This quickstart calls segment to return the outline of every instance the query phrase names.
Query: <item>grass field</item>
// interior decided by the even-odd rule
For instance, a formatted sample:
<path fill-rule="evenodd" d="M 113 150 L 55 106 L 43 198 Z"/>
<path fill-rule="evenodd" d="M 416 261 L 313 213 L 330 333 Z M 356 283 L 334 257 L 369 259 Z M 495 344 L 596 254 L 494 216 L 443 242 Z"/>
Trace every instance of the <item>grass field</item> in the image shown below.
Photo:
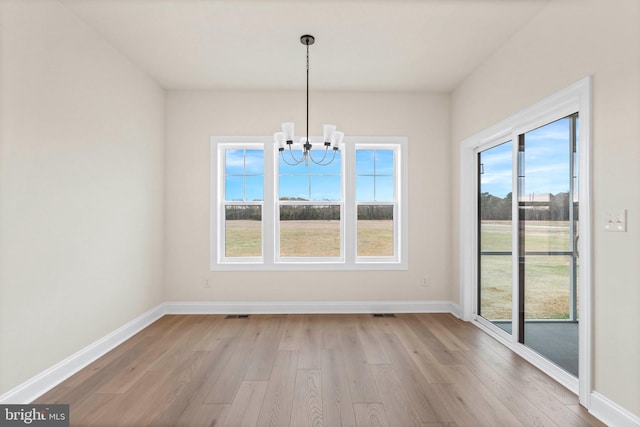
<path fill-rule="evenodd" d="M 288 257 L 298 256 L 335 257 L 340 256 L 340 222 L 335 221 L 292 220 L 280 222 L 280 244 L 281 256 Z M 225 255 L 231 257 L 261 256 L 261 222 L 248 220 L 227 220 L 226 225 L 226 238 Z M 358 256 L 393 256 L 393 222 L 388 220 L 367 220 L 358 222 Z"/>
<path fill-rule="evenodd" d="M 569 318 L 570 296 L 570 256 L 527 256 L 525 267 L 525 283 L 526 287 L 525 304 L 526 319 L 565 319 Z M 511 318 L 512 308 L 511 298 L 512 290 L 512 257 L 503 255 L 483 255 L 481 261 L 481 310 L 483 317 L 491 320 Z M 569 222 L 529 221 L 525 230 L 525 250 L 530 251 L 561 251 L 569 249 Z M 483 251 L 510 251 L 512 234 L 510 221 L 482 221 L 481 246 Z"/>

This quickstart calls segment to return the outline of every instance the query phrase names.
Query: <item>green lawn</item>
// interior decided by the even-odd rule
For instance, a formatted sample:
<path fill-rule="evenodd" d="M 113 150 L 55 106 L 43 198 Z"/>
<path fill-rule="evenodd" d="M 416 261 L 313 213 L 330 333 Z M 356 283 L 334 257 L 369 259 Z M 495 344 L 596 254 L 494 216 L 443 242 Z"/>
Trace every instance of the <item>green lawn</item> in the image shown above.
<path fill-rule="evenodd" d="M 526 286 L 525 305 L 526 319 L 568 319 L 570 296 L 569 292 L 570 256 L 526 256 L 525 281 Z M 481 262 L 481 310 L 483 317 L 492 320 L 511 318 L 512 308 L 511 296 L 512 282 L 512 256 L 496 255 L 483 255 Z M 527 251 L 541 251 L 568 250 L 569 246 L 568 222 L 530 221 L 525 231 L 525 246 Z M 508 251 L 511 246 L 511 232 L 510 221 L 484 221 L 482 226 L 481 245 L 483 251 Z"/>
<path fill-rule="evenodd" d="M 280 222 L 280 238 L 281 256 L 317 256 L 336 257 L 340 256 L 340 221 L 291 220 Z M 261 256 L 261 222 L 248 220 L 226 220 L 226 238 L 225 256 L 232 257 Z M 367 220 L 358 222 L 358 256 L 393 256 L 393 223 L 389 220 Z"/>

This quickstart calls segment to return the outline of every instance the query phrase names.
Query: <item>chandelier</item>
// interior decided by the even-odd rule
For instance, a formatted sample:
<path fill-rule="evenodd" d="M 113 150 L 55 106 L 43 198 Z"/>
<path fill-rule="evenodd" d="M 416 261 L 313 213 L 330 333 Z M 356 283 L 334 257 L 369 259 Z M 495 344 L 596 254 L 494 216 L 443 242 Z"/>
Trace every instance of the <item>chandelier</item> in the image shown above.
<path fill-rule="evenodd" d="M 344 134 L 343 132 L 337 131 L 335 125 L 327 124 L 323 125 L 323 134 L 324 148 L 322 156 L 318 159 L 312 157 L 312 145 L 309 138 L 309 46 L 314 44 L 315 40 L 314 36 L 308 35 L 303 35 L 300 39 L 301 43 L 306 46 L 306 137 L 300 138 L 300 143 L 302 147 L 302 157 L 298 157 L 292 148 L 294 139 L 294 122 L 286 122 L 282 123 L 282 131 L 274 133 L 274 139 L 280 153 L 282 159 L 287 165 L 294 166 L 303 163 L 308 166 L 310 161 L 319 166 L 325 166 L 330 164 L 336 159 L 336 153 L 340 150 Z M 287 159 L 285 155 L 286 150 L 289 154 Z M 331 150 L 332 155 L 328 155 Z"/>

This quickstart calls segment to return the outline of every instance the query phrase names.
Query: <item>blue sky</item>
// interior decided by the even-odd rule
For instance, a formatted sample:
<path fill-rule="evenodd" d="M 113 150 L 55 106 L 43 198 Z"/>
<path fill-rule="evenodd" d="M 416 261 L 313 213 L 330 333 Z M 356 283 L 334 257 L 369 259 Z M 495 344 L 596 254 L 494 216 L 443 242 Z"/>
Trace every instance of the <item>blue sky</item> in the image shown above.
<path fill-rule="evenodd" d="M 525 134 L 525 153 L 524 164 L 525 186 L 523 195 L 547 193 L 555 194 L 569 191 L 569 134 L 570 119 L 561 119 Z M 506 194 L 512 191 L 512 143 L 508 142 L 481 153 L 481 162 L 484 167 L 484 172 L 481 176 L 481 191 L 503 198 Z"/>
<path fill-rule="evenodd" d="M 341 199 L 341 172 L 342 152 L 338 151 L 335 160 L 328 166 L 319 166 L 312 163 L 308 167 L 303 164 L 291 166 L 279 159 L 279 187 L 280 197 L 297 198 L 318 201 L 327 200 L 336 201 Z M 225 156 L 225 171 L 226 177 L 225 200 L 244 200 L 248 201 L 263 200 L 264 172 L 263 152 L 259 150 L 227 150 Z M 357 173 L 356 184 L 357 200 L 362 201 L 392 201 L 394 193 L 394 152 L 390 150 L 358 150 L 356 157 L 356 169 Z M 314 157 L 318 160 L 323 156 L 319 149 Z M 301 153 L 297 150 L 296 154 L 300 159 Z M 334 156 L 331 151 L 327 156 Z"/>

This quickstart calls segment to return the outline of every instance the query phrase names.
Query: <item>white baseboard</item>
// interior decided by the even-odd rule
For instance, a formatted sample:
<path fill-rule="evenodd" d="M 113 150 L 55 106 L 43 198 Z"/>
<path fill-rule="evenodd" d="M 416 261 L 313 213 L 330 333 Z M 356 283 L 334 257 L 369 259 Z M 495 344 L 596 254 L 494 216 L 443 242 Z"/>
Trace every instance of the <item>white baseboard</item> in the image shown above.
<path fill-rule="evenodd" d="M 329 301 L 313 302 L 308 302 L 168 302 L 164 303 L 165 314 L 322 314 L 375 313 L 451 313 L 458 316 L 459 312 L 459 305 L 446 301 Z"/>
<path fill-rule="evenodd" d="M 606 424 L 611 427 L 640 427 L 640 417 L 631 413 L 610 400 L 598 392 L 592 392 L 590 402 L 591 406 L 589 412 Z"/>
<path fill-rule="evenodd" d="M 125 341 L 164 315 L 164 305 L 161 304 L 141 315 L 114 331 L 65 359 L 11 390 L 0 396 L 0 404 L 28 404 L 49 390 Z"/>

